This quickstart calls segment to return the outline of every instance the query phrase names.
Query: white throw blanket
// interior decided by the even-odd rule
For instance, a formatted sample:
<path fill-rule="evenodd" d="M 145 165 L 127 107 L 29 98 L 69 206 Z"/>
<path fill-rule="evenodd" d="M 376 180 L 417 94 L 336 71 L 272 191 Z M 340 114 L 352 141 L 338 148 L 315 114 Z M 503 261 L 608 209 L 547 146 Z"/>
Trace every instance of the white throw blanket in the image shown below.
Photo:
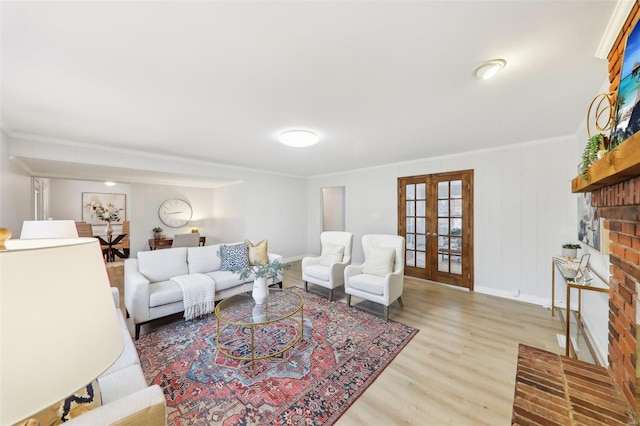
<path fill-rule="evenodd" d="M 183 292 L 184 312 L 184 319 L 189 320 L 213 312 L 215 303 L 215 281 L 210 277 L 203 274 L 196 273 L 174 277 L 170 278 L 181 286 Z"/>

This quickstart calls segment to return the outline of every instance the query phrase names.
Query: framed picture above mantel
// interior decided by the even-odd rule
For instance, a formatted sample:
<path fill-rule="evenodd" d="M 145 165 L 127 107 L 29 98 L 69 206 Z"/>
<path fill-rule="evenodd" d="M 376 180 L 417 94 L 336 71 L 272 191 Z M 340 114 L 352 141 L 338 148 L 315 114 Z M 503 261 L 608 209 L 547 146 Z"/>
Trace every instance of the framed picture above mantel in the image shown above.
<path fill-rule="evenodd" d="M 102 225 L 107 223 L 116 224 L 122 224 L 126 218 L 126 194 L 98 193 L 82 192 L 82 220 L 92 225 Z"/>

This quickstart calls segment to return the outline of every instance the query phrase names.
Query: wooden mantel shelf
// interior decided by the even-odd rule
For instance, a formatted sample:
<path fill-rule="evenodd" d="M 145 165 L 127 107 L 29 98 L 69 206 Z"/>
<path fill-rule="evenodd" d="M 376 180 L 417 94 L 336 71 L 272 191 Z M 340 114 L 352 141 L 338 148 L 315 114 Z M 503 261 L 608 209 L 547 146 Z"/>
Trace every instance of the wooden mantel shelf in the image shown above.
<path fill-rule="evenodd" d="M 572 179 L 572 193 L 578 193 L 591 192 L 606 186 L 612 185 L 640 175 L 640 132 L 637 132 L 628 139 L 613 150 L 608 152 L 603 158 L 599 160 L 590 167 L 588 171 L 588 181 L 583 180 L 581 174 Z"/>

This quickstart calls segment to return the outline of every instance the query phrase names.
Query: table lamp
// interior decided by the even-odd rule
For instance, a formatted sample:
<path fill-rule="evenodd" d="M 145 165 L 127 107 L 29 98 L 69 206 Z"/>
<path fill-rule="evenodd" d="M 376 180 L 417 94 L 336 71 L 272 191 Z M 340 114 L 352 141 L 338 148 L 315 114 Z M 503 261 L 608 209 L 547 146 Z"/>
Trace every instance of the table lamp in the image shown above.
<path fill-rule="evenodd" d="M 73 220 L 43 220 L 41 221 L 24 221 L 20 237 L 22 239 L 53 238 L 77 238 L 78 236 L 77 229 Z"/>
<path fill-rule="evenodd" d="M 123 349 L 123 341 L 99 242 L 93 238 L 76 238 L 72 239 L 38 239 L 5 241 L 6 248 L 0 252 L 0 425 L 11 425 L 28 418 L 43 409 L 65 398 L 97 377 L 116 361 Z"/>

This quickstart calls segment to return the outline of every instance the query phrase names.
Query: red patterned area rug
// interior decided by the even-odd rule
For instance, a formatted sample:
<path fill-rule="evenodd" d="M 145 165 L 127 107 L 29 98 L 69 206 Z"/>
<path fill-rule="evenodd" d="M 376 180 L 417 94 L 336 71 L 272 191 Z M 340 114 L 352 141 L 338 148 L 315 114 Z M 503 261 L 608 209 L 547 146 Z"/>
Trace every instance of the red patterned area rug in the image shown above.
<path fill-rule="evenodd" d="M 217 329 L 214 315 L 191 321 L 181 321 L 142 336 L 136 343 L 147 383 L 160 385 L 164 392 L 168 408 L 168 422 L 170 426 L 202 424 L 237 425 L 332 425 L 377 377 L 412 338 L 417 333 L 416 329 L 393 321 L 385 322 L 382 318 L 336 301 L 330 302 L 325 298 L 295 287 L 289 289 L 304 297 L 304 336 L 293 348 L 273 358 L 256 361 L 253 370 L 250 361 L 234 361 L 217 352 L 215 341 Z"/>

